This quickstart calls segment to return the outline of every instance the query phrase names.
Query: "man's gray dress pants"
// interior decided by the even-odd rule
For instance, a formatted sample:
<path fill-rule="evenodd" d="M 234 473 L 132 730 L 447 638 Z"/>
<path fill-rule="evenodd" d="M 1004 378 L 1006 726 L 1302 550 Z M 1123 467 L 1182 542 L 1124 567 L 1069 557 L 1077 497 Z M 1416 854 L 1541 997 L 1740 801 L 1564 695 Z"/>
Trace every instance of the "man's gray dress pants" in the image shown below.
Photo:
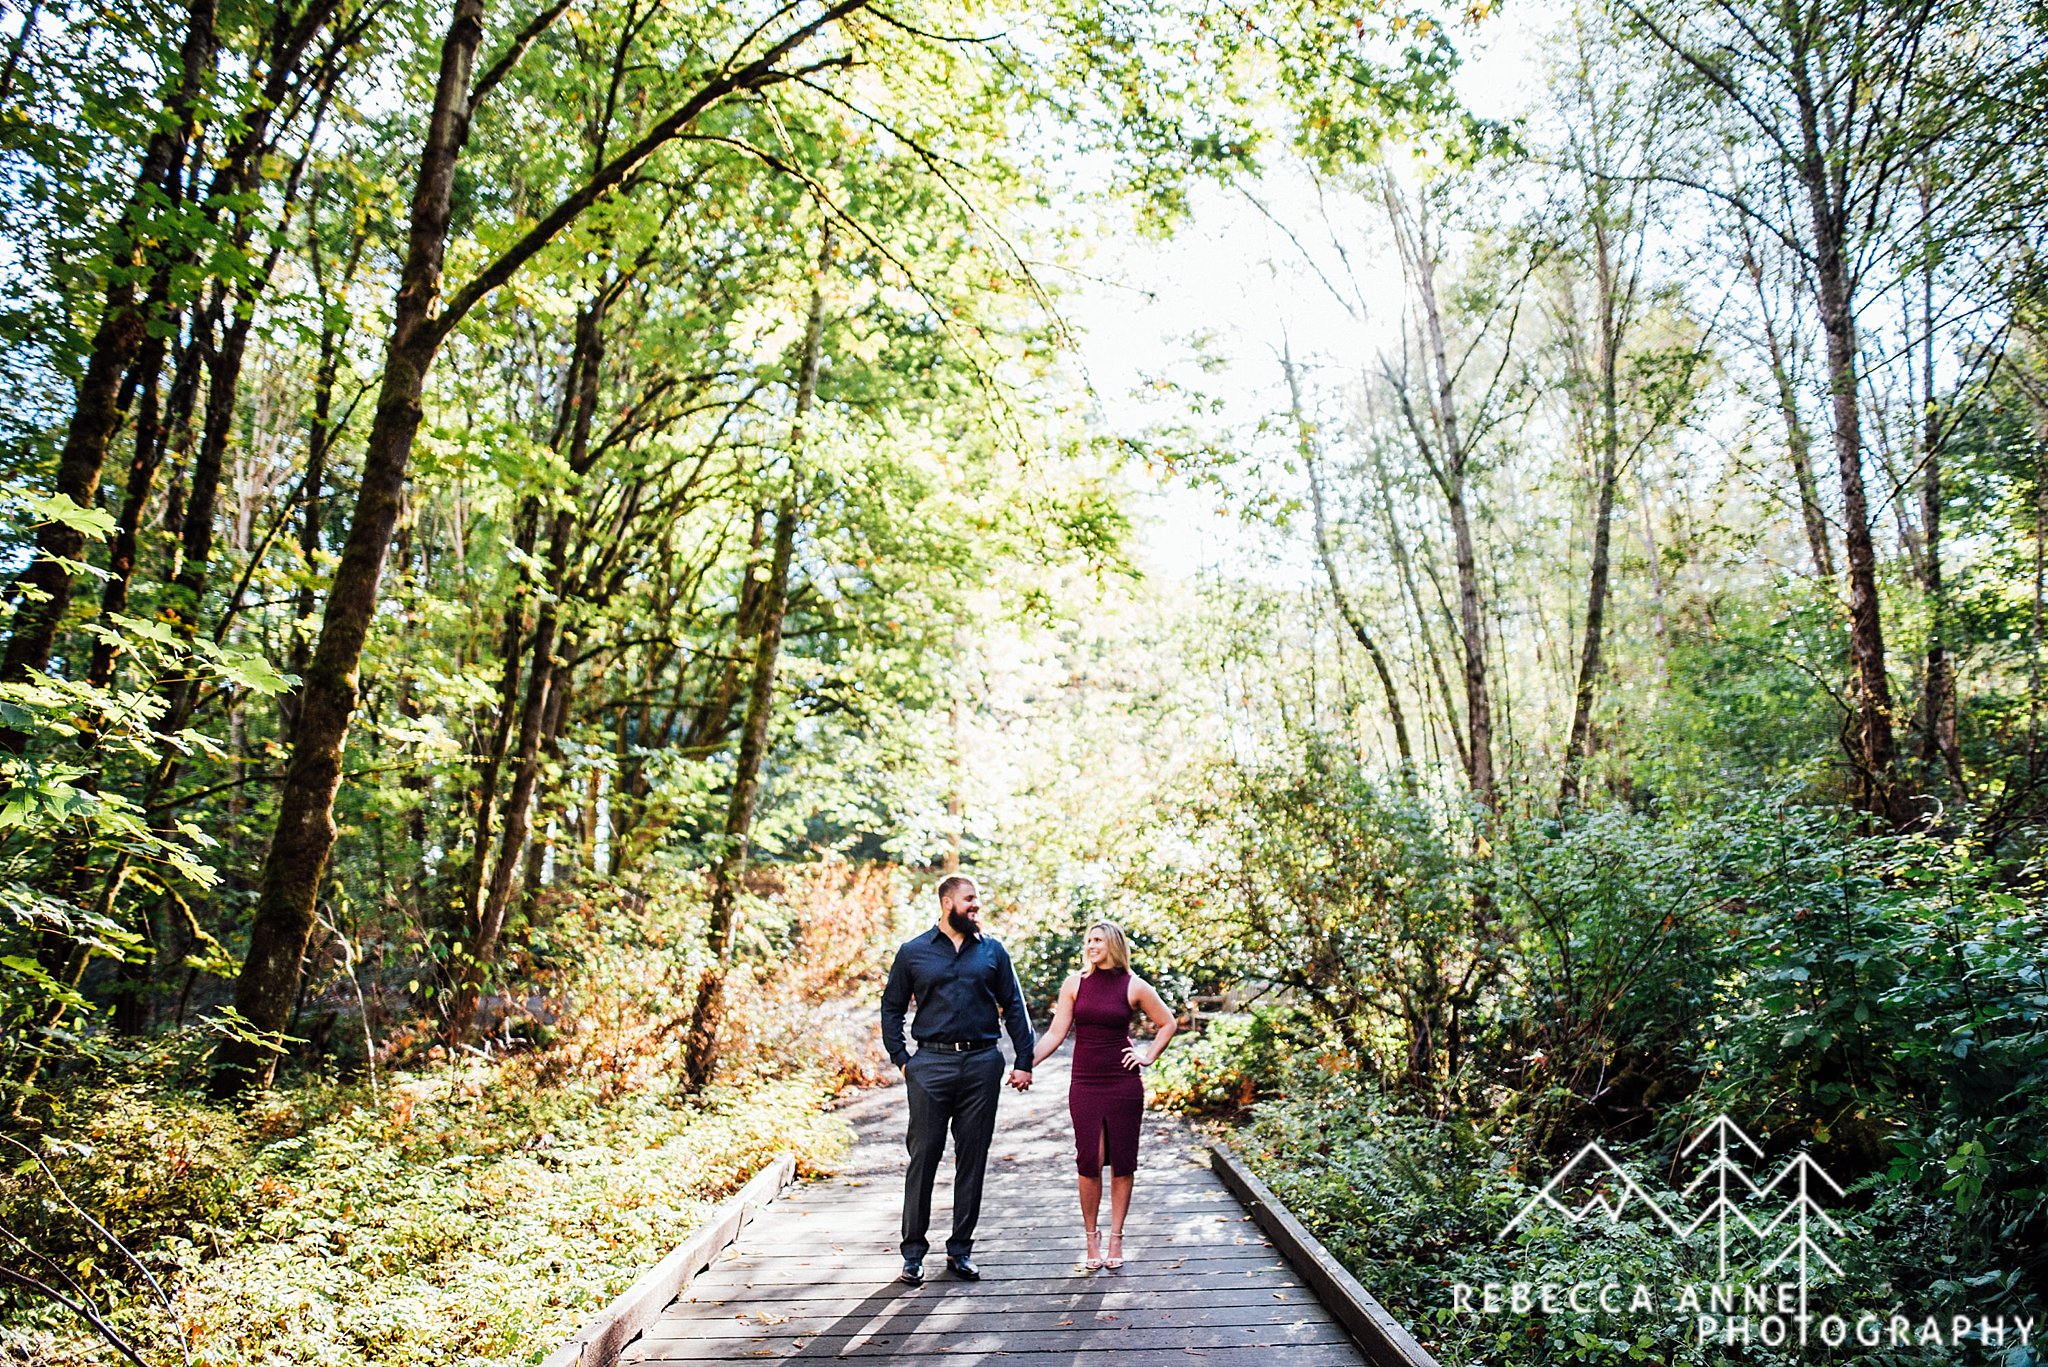
<path fill-rule="evenodd" d="M 971 1053 L 924 1049 L 911 1056 L 904 1069 L 909 1103 L 908 1155 L 903 1209 L 901 1253 L 906 1262 L 922 1262 L 929 1249 L 927 1234 L 934 1183 L 950 1125 L 954 1147 L 953 1229 L 945 1247 L 949 1258 L 969 1258 L 980 1208 L 984 1177 L 1006 1065 L 1002 1050 L 994 1044 Z"/>

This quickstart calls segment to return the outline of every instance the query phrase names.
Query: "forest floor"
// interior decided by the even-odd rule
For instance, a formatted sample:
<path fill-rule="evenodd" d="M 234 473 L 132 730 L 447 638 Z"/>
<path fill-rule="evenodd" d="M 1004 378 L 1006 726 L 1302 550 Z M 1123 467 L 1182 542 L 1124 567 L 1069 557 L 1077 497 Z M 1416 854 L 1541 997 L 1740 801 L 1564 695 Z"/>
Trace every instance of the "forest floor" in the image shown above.
<path fill-rule="evenodd" d="M 600 1076 L 548 1077 L 546 1054 L 491 1060 L 463 1057 L 369 1086 L 305 1086 L 237 1114 L 150 1087 L 98 1093 L 95 1107 L 46 1147 L 48 1169 L 25 1162 L 0 1175 L 0 1220 L 39 1252 L 67 1264 L 119 1334 L 152 1363 L 387 1366 L 536 1362 L 695 1228 L 712 1208 L 781 1149 L 794 1149 L 804 1172 L 824 1171 L 845 1152 L 850 1127 L 825 1112 L 831 1085 L 811 1071 L 684 1100 L 663 1083 L 616 1095 Z M 116 1352 L 60 1309 L 0 1326 L 0 1360 L 35 1367 L 116 1362 Z M 120 1250 L 96 1239 L 61 1197 L 91 1211 L 166 1288 L 165 1300 L 152 1296 Z"/>

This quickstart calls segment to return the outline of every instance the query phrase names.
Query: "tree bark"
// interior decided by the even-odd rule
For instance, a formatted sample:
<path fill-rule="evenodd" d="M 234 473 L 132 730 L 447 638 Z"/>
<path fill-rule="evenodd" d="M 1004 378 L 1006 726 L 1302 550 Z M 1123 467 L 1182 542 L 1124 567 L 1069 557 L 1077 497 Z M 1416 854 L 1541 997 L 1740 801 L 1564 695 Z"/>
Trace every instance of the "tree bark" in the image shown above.
<path fill-rule="evenodd" d="M 133 448 L 107 566 L 109 576 L 102 589 L 100 613 L 104 619 L 126 611 L 134 574 L 141 522 L 165 448 L 165 427 L 159 386 L 166 345 L 162 337 L 146 338 L 134 368 L 133 382 L 137 391 Z M 86 678 L 91 686 L 103 688 L 112 683 L 118 651 L 114 642 L 99 638 L 94 642 Z"/>
<path fill-rule="evenodd" d="M 1942 567 L 1942 459 L 1945 436 L 1935 383 L 1933 264 L 1930 259 L 1922 268 L 1921 444 L 1922 448 L 1921 516 L 1925 549 L 1921 561 L 1923 588 L 1928 600 L 1929 628 L 1922 702 L 1922 762 L 1930 768 L 1938 763 L 1944 768 L 1955 793 L 1966 800 L 1969 794 L 1958 745 L 1955 667 L 1946 646 L 1948 611 Z M 1928 192 L 1923 181 L 1922 208 L 1925 216 Z"/>
<path fill-rule="evenodd" d="M 1404 594 L 1414 617 L 1417 644 L 1426 661 L 1441 704 L 1442 717 L 1461 771 L 1469 765 L 1467 746 L 1458 717 L 1456 696 L 1449 683 L 1430 623 L 1430 615 L 1422 599 L 1391 497 L 1388 471 L 1377 446 L 1369 447 L 1378 493 L 1378 511 Z M 1455 636 L 1455 624 L 1447 620 L 1447 627 Z"/>
<path fill-rule="evenodd" d="M 1847 255 L 1845 211 L 1831 179 L 1831 163 L 1822 148 L 1818 114 L 1801 55 L 1795 70 L 1803 155 L 1798 169 L 1807 204 L 1815 250 L 1815 278 L 1818 312 L 1826 347 L 1835 454 L 1843 497 L 1844 553 L 1849 592 L 1850 646 L 1855 677 L 1856 749 L 1851 758 L 1856 773 L 1859 801 L 1868 811 L 1895 825 L 1903 817 L 1894 788 L 1895 743 L 1876 569 L 1863 467 L 1853 279 Z"/>
<path fill-rule="evenodd" d="M 1743 238 L 1743 266 L 1756 295 L 1777 408 L 1785 434 L 1787 460 L 1791 469 L 1805 535 L 1816 575 L 1832 582 L 1837 572 L 1812 463 L 1810 430 L 1800 412 L 1793 370 L 1795 356 L 1771 313 L 1768 290 L 1754 230 L 1746 215 L 1738 217 L 1737 227 Z"/>
<path fill-rule="evenodd" d="M 327 460 L 345 419 L 338 422 L 333 410 L 334 391 L 349 330 L 349 312 L 343 307 L 340 327 L 333 323 L 320 264 L 318 222 L 310 222 L 308 248 L 321 305 L 322 325 L 313 391 L 313 409 L 307 444 L 307 464 L 302 483 L 303 504 L 297 538 L 302 580 L 295 596 L 294 615 L 300 624 L 311 618 L 318 603 L 313 581 L 325 529 Z M 335 297 L 343 300 L 354 279 L 367 241 L 366 231 L 353 234 Z M 296 733 L 300 687 L 295 686 L 280 698 L 280 734 L 288 745 Z M 304 629 L 294 630 L 288 672 L 302 678 L 310 662 L 311 644 Z M 310 221 L 318 210 L 308 211 Z"/>
<path fill-rule="evenodd" d="M 1466 504 L 1469 455 L 1461 436 L 1455 386 L 1436 287 L 1437 254 L 1419 226 L 1411 265 L 1423 317 L 1434 386 L 1431 402 L 1436 435 L 1442 451 L 1433 472 L 1444 495 L 1452 528 L 1459 599 L 1459 622 L 1467 712 L 1466 737 L 1468 782 L 1475 798 L 1489 810 L 1497 807 L 1497 783 L 1493 760 L 1493 722 L 1486 655 L 1483 597 L 1477 576 L 1476 551 Z"/>
<path fill-rule="evenodd" d="M 235 1008 L 257 1039 L 231 1038 L 216 1054 L 212 1085 L 216 1095 L 229 1095 L 270 1081 L 279 1043 L 295 998 L 303 955 L 316 919 L 317 893 L 336 834 L 332 812 L 349 722 L 357 699 L 358 669 L 394 527 L 401 508 L 406 467 L 419 424 L 427 371 L 446 331 L 432 311 L 439 298 L 456 166 L 470 119 L 469 79 L 482 37 L 482 0 L 458 0 L 444 38 L 436 94 L 411 210 L 408 244 L 376 413 L 366 447 L 355 510 L 302 690 L 296 737 L 282 790 L 275 833 L 262 870 L 249 950 L 236 984 Z"/>
<path fill-rule="evenodd" d="M 1609 589 L 1611 528 L 1620 460 L 1618 369 L 1622 332 L 1628 323 L 1621 313 L 1617 272 L 1606 224 L 1595 222 L 1594 235 L 1598 323 L 1598 407 L 1594 521 L 1582 648 L 1560 784 L 1559 809 L 1575 804 L 1580 796 L 1580 771 L 1590 752 L 1591 718 L 1602 661 L 1604 623 Z"/>

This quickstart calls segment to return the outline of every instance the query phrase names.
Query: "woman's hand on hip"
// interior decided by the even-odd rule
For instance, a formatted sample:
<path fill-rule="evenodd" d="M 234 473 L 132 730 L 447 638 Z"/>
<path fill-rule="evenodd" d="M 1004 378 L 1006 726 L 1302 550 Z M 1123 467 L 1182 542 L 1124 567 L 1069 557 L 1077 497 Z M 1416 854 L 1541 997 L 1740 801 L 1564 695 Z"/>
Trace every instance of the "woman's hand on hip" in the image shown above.
<path fill-rule="evenodd" d="M 1122 1062 L 1124 1067 L 1131 1070 L 1139 1070 L 1146 1066 L 1150 1061 L 1135 1044 L 1127 1044 L 1123 1052 Z"/>

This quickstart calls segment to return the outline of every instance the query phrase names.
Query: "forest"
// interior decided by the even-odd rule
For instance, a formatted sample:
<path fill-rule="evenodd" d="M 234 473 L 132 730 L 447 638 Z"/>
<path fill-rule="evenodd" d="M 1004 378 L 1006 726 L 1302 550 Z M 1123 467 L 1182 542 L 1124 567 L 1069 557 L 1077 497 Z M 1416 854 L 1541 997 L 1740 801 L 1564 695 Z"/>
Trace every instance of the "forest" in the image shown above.
<path fill-rule="evenodd" d="M 0 637 L 0 1347 L 9 1363 L 535 1363 L 780 1148 L 825 1173 L 846 1143 L 833 1099 L 885 1079 L 874 1014 L 888 948 L 926 923 L 937 876 L 971 871 L 1041 1013 L 1097 917 L 1117 919 L 1170 1004 L 1225 1003 L 1158 1064 L 1151 1099 L 1228 1134 L 1300 1216 L 1445 1364 L 2042 1362 L 2026 1344 L 1815 1353 L 1606 1324 L 1461 1316 L 1447 1288 L 1580 1261 L 1681 1278 L 1713 1258 L 1620 1223 L 1590 1252 L 1547 1225 L 1496 1237 L 1542 1177 L 1593 1139 L 1681 1182 L 1686 1139 L 1720 1114 L 1777 1158 L 1810 1151 L 1842 1183 L 1846 1288 L 1979 1315 L 2048 1305 L 2048 141 L 2048 11 L 2036 0 L 1585 0 L 1550 8 L 1392 0 L 712 0 L 106 0 L 0 0 Z"/>

